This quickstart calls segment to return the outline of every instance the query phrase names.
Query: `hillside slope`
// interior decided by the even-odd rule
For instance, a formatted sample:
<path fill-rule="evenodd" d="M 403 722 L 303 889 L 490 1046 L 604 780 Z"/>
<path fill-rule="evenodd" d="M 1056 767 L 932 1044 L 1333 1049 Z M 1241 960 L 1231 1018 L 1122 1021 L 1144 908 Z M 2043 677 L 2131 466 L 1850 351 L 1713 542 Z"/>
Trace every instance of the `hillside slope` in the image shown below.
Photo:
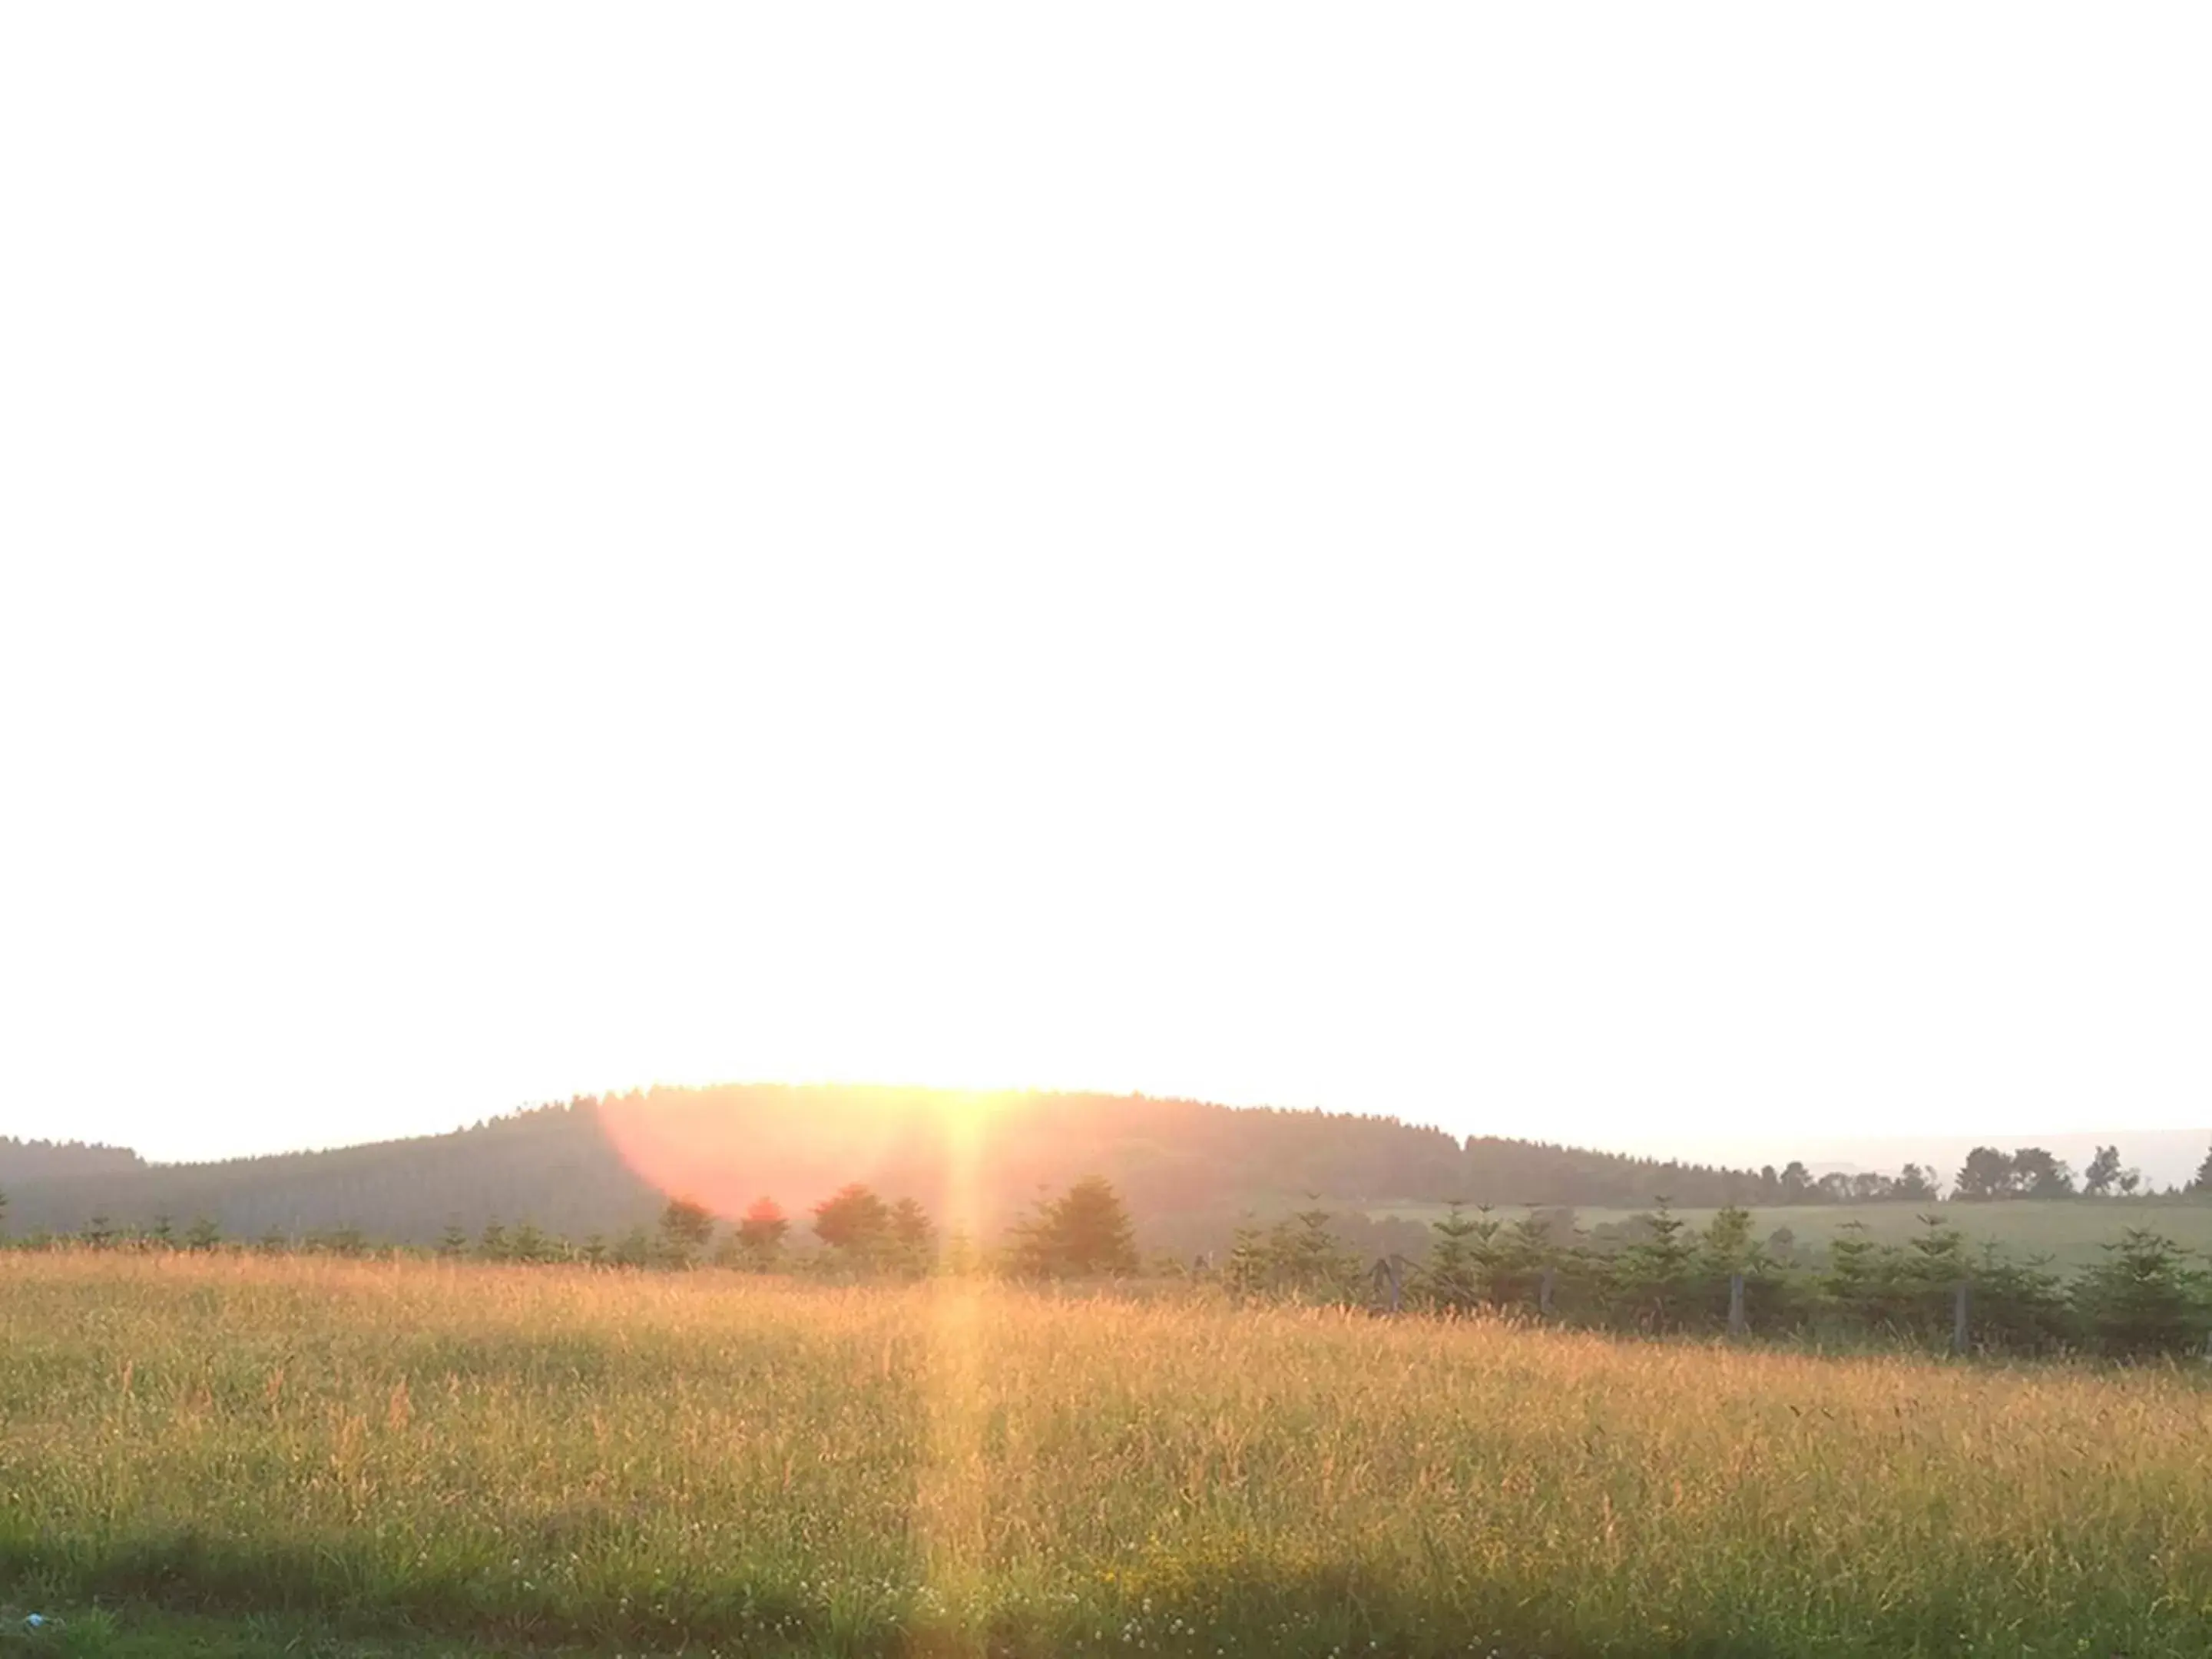
<path fill-rule="evenodd" d="M 766 1194 L 796 1213 L 854 1179 L 988 1231 L 1001 1227 L 1041 1194 L 1091 1172 L 1107 1174 L 1123 1191 L 1149 1239 L 1179 1248 L 1200 1248 L 1222 1236 L 1239 1212 L 1276 1212 L 1313 1193 L 1345 1209 L 1464 1198 L 1477 1202 L 1644 1204 L 1662 1191 L 1685 1204 L 1757 1198 L 1758 1176 L 1491 1138 L 1468 1140 L 1393 1119 L 1097 1094 L 965 1095 L 936 1091 L 829 1085 L 661 1089 L 532 1109 L 452 1133 L 328 1151 L 198 1164 L 90 1164 L 8 1179 L 14 1231 L 75 1231 L 99 1214 L 124 1227 L 210 1218 L 231 1237 L 351 1226 L 394 1242 L 428 1242 L 450 1223 L 474 1231 L 495 1216 L 580 1237 L 649 1222 L 668 1194 L 696 1197 L 726 1216 Z"/>

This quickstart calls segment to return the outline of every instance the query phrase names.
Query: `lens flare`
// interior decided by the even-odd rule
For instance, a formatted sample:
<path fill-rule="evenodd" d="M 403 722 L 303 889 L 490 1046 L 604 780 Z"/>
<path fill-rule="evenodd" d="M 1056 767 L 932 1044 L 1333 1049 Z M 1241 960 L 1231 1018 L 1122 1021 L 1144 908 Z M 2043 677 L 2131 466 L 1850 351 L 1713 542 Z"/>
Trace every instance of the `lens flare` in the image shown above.
<path fill-rule="evenodd" d="M 870 1086 L 744 1085 L 702 1090 L 659 1089 L 602 1099 L 598 1104 L 598 1122 L 609 1144 L 634 1174 L 661 1193 L 700 1202 L 720 1216 L 735 1216 L 763 1194 L 796 1212 L 854 1182 L 881 1188 L 889 1198 L 913 1197 L 930 1211 L 945 1237 L 962 1231 L 973 1240 L 988 1218 L 981 1212 L 980 1176 L 991 1132 L 1024 1097 L 1011 1094 Z"/>

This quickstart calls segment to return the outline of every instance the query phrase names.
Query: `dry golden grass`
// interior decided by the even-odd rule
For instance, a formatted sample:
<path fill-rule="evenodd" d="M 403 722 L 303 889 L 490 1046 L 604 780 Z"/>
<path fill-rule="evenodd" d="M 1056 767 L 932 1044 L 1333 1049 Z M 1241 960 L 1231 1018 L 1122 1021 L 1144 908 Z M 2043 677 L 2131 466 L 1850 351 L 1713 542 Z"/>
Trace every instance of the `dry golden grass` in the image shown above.
<path fill-rule="evenodd" d="M 837 1290 L 708 1273 L 663 1277 L 410 1262 L 0 1255 L 0 1582 L 75 1604 L 112 1596 L 219 1609 L 276 1607 L 550 1640 L 712 1640 L 754 1650 L 1281 1653 L 2187 1654 L 2212 1653 L 2212 1394 L 2188 1370 L 1997 1370 L 1900 1358 L 1850 1359 L 1171 1300 L 1066 1299 L 988 1285 Z"/>

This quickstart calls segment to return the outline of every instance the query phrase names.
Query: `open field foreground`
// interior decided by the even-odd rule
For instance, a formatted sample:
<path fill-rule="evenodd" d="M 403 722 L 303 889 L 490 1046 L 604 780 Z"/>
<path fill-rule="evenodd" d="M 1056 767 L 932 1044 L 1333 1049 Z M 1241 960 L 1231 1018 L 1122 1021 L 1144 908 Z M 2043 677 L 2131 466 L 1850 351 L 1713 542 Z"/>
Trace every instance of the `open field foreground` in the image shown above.
<path fill-rule="evenodd" d="M 989 1285 L 836 1290 L 717 1274 L 656 1276 L 400 1262 L 0 1254 L 0 1607 L 53 1608 L 117 1651 L 278 1651 L 283 1620 L 343 1633 L 347 1653 L 535 1650 L 956 1654 L 2059 1655 L 2200 1656 L 2212 1650 L 2212 1392 L 2191 1368 L 2116 1371 L 1852 1359 L 1180 1301 L 1070 1300 Z M 0 1654 L 77 1644 L 27 1641 L 15 1618 Z"/>

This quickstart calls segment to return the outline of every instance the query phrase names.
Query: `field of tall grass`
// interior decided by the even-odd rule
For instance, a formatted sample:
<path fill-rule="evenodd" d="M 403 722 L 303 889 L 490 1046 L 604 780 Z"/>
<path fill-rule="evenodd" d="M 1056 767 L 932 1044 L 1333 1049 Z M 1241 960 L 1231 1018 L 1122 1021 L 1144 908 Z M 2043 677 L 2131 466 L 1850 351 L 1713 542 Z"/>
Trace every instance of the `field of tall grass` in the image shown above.
<path fill-rule="evenodd" d="M 666 1275 L 323 1259 L 0 1254 L 0 1603 L 106 1617 L 307 1614 L 362 1632 L 431 1632 L 453 1643 L 796 1654 L 1741 1655 L 2203 1655 L 2212 1650 L 2212 1390 L 2191 1366 L 2120 1370 L 1849 1358 L 1214 1303 L 1074 1297 L 963 1281 L 844 1290 L 716 1273 Z"/>

